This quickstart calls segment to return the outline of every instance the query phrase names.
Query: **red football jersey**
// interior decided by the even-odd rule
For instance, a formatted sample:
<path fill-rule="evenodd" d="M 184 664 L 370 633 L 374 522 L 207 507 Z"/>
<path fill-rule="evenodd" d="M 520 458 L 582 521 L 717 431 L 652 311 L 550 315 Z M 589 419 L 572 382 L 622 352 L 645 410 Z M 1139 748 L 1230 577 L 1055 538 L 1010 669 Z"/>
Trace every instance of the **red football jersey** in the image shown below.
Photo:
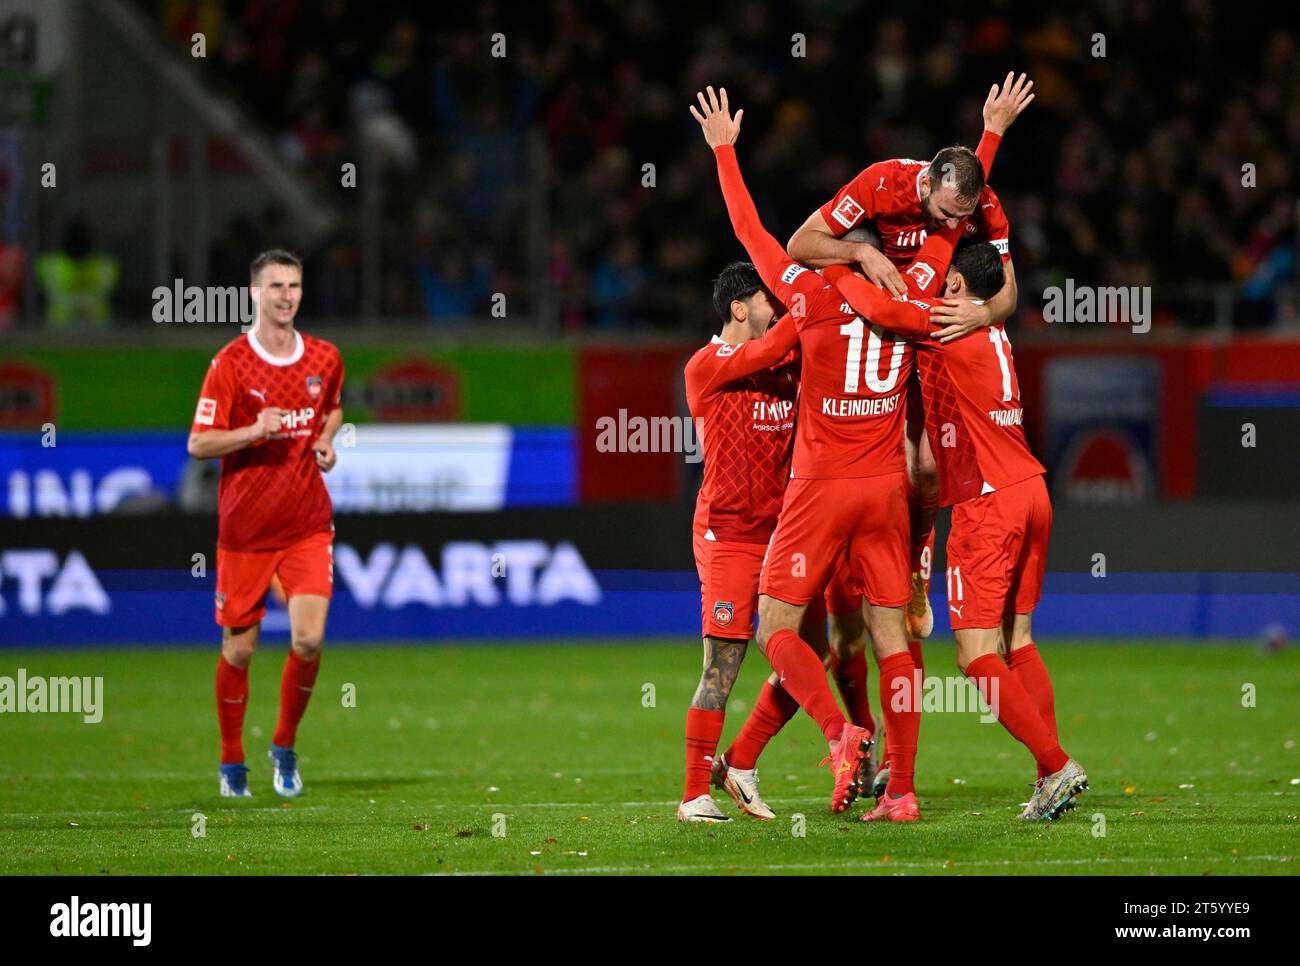
<path fill-rule="evenodd" d="M 803 309 L 796 316 L 802 366 L 798 421 L 791 477 L 804 479 L 869 477 L 901 471 L 905 465 L 903 438 L 907 381 L 914 365 L 910 342 L 861 317 L 823 277 L 789 260 L 772 291 L 785 304 Z"/>
<path fill-rule="evenodd" d="M 880 239 L 882 252 L 899 268 L 913 261 L 927 237 L 927 231 L 921 217 L 920 176 L 929 170 L 929 162 L 906 159 L 894 159 L 875 163 L 864 169 L 819 210 L 837 238 L 865 222 L 870 222 Z M 1009 224 L 996 193 L 986 184 L 981 193 L 977 207 L 963 229 L 965 237 L 992 242 L 1005 261 L 1009 261 Z M 987 132 L 976 151 L 986 170 L 990 170 L 999 139 Z"/>
<path fill-rule="evenodd" d="M 1023 410 L 1009 341 L 1003 324 L 996 324 L 945 344 L 926 338 L 915 338 L 916 365 L 923 397 L 927 435 L 938 466 L 941 505 L 951 505 L 1046 472 L 1030 451 L 1023 430 Z M 883 291 L 839 265 L 825 269 L 826 276 L 859 311 L 888 330 L 916 337 L 928 323 L 931 298 L 942 290 L 948 261 L 957 236 L 955 231 L 933 235 L 914 264 L 903 273 L 911 297 L 905 301 L 889 298 Z"/>
<path fill-rule="evenodd" d="M 338 349 L 327 341 L 297 333 L 294 354 L 282 359 L 269 355 L 250 331 L 227 344 L 213 359 L 204 381 L 192 428 L 196 432 L 233 429 L 254 423 L 261 409 L 275 406 L 287 411 L 280 433 L 223 457 L 219 489 L 219 547 L 239 551 L 282 549 L 309 535 L 332 529 L 332 505 L 311 447 L 331 411 L 339 408 L 344 369 Z"/>
<path fill-rule="evenodd" d="M 951 505 L 1045 473 L 1029 448 L 1023 428 L 1024 415 L 1010 342 L 1001 322 L 945 344 L 934 341 L 918 342 L 917 364 L 923 396 L 927 434 L 938 465 L 941 505 Z"/>
<path fill-rule="evenodd" d="M 792 354 L 797 338 L 793 320 L 788 315 L 773 324 L 761 339 L 730 345 L 716 337 L 692 356 L 684 369 L 687 401 L 703 442 L 704 476 L 696 501 L 694 531 L 702 536 L 724 542 L 767 543 L 774 529 L 790 472 L 799 366 Z"/>

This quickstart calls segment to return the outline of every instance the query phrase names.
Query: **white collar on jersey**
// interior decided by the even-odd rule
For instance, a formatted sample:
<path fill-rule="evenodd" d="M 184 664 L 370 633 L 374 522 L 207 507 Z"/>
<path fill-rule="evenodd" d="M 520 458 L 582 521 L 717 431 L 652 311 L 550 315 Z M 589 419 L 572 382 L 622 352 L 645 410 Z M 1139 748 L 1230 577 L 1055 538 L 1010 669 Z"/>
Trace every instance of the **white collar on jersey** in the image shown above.
<path fill-rule="evenodd" d="M 714 334 L 711 338 L 710 344 L 725 344 L 718 334 Z"/>
<path fill-rule="evenodd" d="M 299 361 L 304 353 L 305 345 L 301 333 L 295 330 L 295 344 L 294 349 L 290 356 L 282 358 L 271 355 L 255 337 L 255 329 L 250 329 L 246 334 L 248 342 L 253 350 L 261 359 L 269 364 L 282 367 L 291 365 Z"/>

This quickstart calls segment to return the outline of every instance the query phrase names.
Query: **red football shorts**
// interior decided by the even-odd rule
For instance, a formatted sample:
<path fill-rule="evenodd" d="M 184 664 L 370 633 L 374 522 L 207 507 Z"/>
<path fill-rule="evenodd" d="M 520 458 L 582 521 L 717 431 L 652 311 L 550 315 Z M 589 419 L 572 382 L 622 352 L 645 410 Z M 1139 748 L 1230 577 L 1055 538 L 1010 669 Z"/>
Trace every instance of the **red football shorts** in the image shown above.
<path fill-rule="evenodd" d="M 842 561 L 847 558 L 851 597 L 864 597 L 874 606 L 901 607 L 911 598 L 909 564 L 910 537 L 904 471 L 879 476 L 850 479 L 793 479 L 788 485 L 760 581 L 760 593 L 793 604 L 807 603 L 824 591 Z"/>
<path fill-rule="evenodd" d="M 824 598 L 826 611 L 830 614 L 843 614 L 851 612 L 862 613 L 862 597 L 855 592 L 850 568 L 846 559 L 842 559 L 834 571 L 825 589 Z"/>
<path fill-rule="evenodd" d="M 954 505 L 947 547 L 947 590 L 952 629 L 988 629 L 1000 627 L 1005 616 L 1031 613 L 1041 597 L 1052 519 L 1051 505 L 1044 479 L 1039 475 Z"/>
<path fill-rule="evenodd" d="M 693 538 L 694 555 L 701 586 L 702 622 L 702 636 L 747 641 L 753 636 L 759 577 L 767 545 L 709 540 L 697 532 Z"/>
<path fill-rule="evenodd" d="M 217 548 L 216 623 L 224 627 L 245 627 L 258 623 L 265 614 L 265 598 L 273 577 L 278 578 L 287 600 L 300 595 L 314 595 L 331 598 L 333 582 L 332 532 L 326 531 L 308 536 L 283 549 L 260 551 L 237 551 Z"/>

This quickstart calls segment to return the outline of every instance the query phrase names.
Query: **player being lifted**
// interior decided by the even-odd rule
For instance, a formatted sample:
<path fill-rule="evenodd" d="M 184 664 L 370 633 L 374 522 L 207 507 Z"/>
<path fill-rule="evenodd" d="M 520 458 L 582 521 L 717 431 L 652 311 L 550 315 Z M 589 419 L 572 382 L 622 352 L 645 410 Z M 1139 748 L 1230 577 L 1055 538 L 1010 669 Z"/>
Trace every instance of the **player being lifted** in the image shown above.
<path fill-rule="evenodd" d="M 941 149 L 930 163 L 897 158 L 869 165 L 809 217 L 787 242 L 790 258 L 818 269 L 833 264 L 859 265 L 866 276 L 898 297 L 907 292 L 901 272 L 916 255 L 929 234 L 941 228 L 955 229 L 965 218 L 963 237 L 987 239 L 995 245 L 1006 265 L 1006 283 L 983 305 L 959 299 L 937 301 L 932 313 L 946 325 L 935 336 L 945 341 L 1010 317 L 1016 306 L 1017 288 L 1009 251 L 1009 226 L 996 193 L 984 182 L 1004 133 L 1034 98 L 1032 81 L 1009 72 L 1002 85 L 992 85 L 983 107 L 984 132 L 975 153 L 959 145 Z M 935 463 L 924 435 L 919 390 L 914 379 L 908 385 L 906 446 L 912 592 L 907 615 L 909 647 L 918 666 L 923 668 L 920 640 L 928 636 L 934 624 L 928 601 L 938 486 Z M 863 633 L 862 619 L 841 572 L 827 592 L 832 642 L 853 641 Z M 875 793 L 879 796 L 889 775 L 888 764 L 877 775 Z M 879 250 L 862 236 L 872 227 L 880 242 Z"/>
<path fill-rule="evenodd" d="M 216 670 L 216 701 L 221 742 L 220 793 L 228 797 L 250 797 L 242 740 L 248 690 L 248 668 L 259 638 L 267 590 L 276 577 L 288 599 L 292 645 L 282 673 L 278 723 L 270 746 L 275 791 L 286 798 L 296 796 L 304 789 L 294 749 L 297 728 L 314 686 L 332 590 L 332 505 L 321 475 L 337 461 L 332 441 L 342 422 L 340 399 L 344 371 L 339 352 L 331 343 L 295 331 L 294 322 L 302 296 L 302 265 L 289 252 L 274 250 L 259 254 L 251 264 L 251 281 L 259 316 L 253 329 L 230 342 L 214 357 L 204 380 L 188 444 L 188 454 L 197 459 L 221 458 L 217 562 L 216 623 L 222 627 L 222 648 Z"/>
<path fill-rule="evenodd" d="M 791 477 L 760 577 L 758 642 L 788 693 L 815 719 L 827 740 L 833 778 L 832 811 L 845 811 L 855 798 L 859 773 L 872 741 L 870 732 L 845 720 L 831 693 L 821 661 L 797 632 L 809 602 L 819 595 L 842 559 L 847 560 L 855 596 L 865 599 L 864 612 L 878 664 L 882 699 L 914 688 L 916 666 L 907 644 L 903 606 L 909 601 L 907 512 L 903 436 L 903 392 L 913 362 L 909 344 L 864 323 L 831 284 L 794 262 L 762 226 L 742 180 L 734 149 L 744 111 L 731 118 L 725 88 L 720 99 L 711 87 L 691 109 L 715 155 L 725 201 L 735 231 L 771 292 L 791 309 L 802 353 L 802 375 Z M 892 738 L 890 791 L 898 805 L 894 821 L 919 818 L 911 783 L 920 713 L 919 701 L 882 700 L 882 714 Z M 937 235 L 922 250 L 926 270 L 943 275 L 956 233 Z"/>
<path fill-rule="evenodd" d="M 1041 597 L 1052 513 L 1041 464 L 1032 455 L 1023 432 L 1023 411 L 1010 343 L 1002 322 L 947 342 L 917 340 L 916 359 L 925 408 L 925 430 L 938 464 L 940 505 L 954 507 L 947 549 L 947 599 L 960 669 L 974 682 L 1000 722 L 1035 758 L 1039 774 L 1035 791 L 1021 818 L 1050 821 L 1074 806 L 1076 796 L 1089 787 L 1086 772 L 1060 747 L 1051 678 L 1032 640 L 1032 613 Z M 930 307 L 924 300 L 940 290 L 949 302 L 969 301 L 977 305 L 996 295 L 1004 285 L 1004 268 L 997 249 L 991 243 L 968 241 L 959 245 L 946 274 L 906 273 L 913 318 L 902 323 L 886 312 L 892 300 L 868 281 L 853 278 L 840 266 L 824 270 L 857 311 L 902 334 L 909 334 Z M 885 795 L 871 817 L 889 817 L 893 804 Z"/>

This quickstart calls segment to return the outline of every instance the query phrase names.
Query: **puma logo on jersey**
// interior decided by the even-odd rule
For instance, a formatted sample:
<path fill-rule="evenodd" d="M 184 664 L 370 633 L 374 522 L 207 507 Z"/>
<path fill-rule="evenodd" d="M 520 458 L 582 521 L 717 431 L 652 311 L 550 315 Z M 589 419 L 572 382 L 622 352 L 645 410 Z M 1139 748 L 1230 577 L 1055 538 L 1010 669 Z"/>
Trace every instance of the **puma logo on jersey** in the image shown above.
<path fill-rule="evenodd" d="M 260 399 L 263 403 L 267 403 L 266 394 L 266 390 L 260 390 L 251 388 L 247 391 L 252 395 Z"/>
<path fill-rule="evenodd" d="M 878 187 L 874 190 L 879 191 L 885 189 L 885 178 L 881 175 Z"/>

